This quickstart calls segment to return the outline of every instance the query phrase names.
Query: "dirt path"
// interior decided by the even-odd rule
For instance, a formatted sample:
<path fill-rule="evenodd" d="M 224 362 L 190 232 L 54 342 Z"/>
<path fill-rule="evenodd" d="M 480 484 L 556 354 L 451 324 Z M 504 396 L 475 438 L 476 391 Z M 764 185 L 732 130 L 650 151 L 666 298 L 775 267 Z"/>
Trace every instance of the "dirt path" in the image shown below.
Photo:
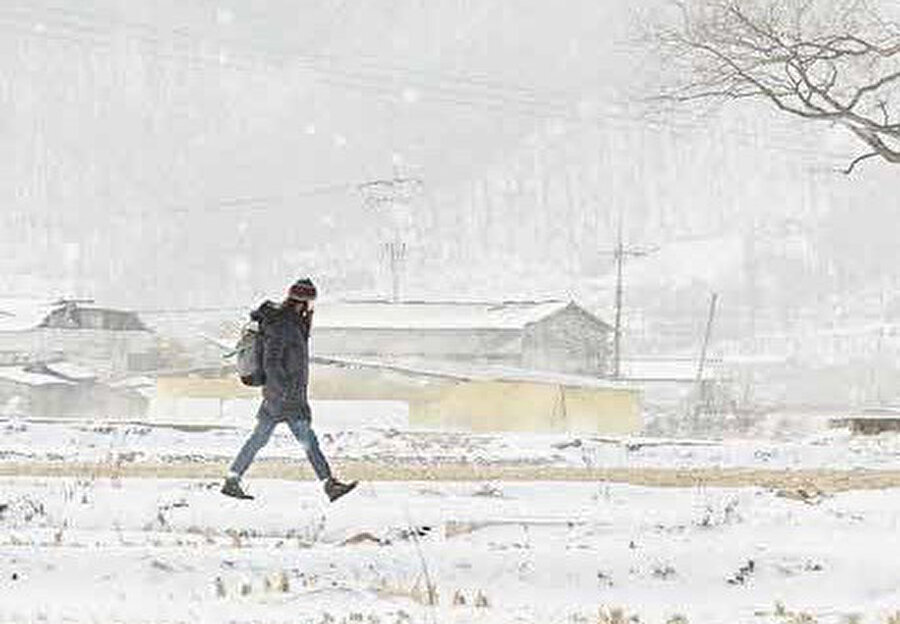
<path fill-rule="evenodd" d="M 494 464 L 489 465 L 444 463 L 431 465 L 399 464 L 394 465 L 359 461 L 335 462 L 335 471 L 344 478 L 374 481 L 593 481 L 659 487 L 765 487 L 826 492 L 900 487 L 900 470 L 855 470 L 720 468 L 597 468 L 593 469 L 526 465 Z M 0 462 L 0 476 L 27 476 L 155 478 L 220 478 L 226 468 L 225 464 L 216 462 L 178 463 L 126 463 L 119 465 L 103 463 L 39 462 Z M 275 460 L 262 460 L 252 466 L 247 478 L 312 479 L 312 473 L 304 464 Z"/>

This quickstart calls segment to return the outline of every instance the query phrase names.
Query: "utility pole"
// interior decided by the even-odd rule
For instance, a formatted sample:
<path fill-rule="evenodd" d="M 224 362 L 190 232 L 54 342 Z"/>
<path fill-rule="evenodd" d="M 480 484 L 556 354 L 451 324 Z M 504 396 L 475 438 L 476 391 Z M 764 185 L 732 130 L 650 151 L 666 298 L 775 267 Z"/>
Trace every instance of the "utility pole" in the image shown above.
<path fill-rule="evenodd" d="M 615 250 L 615 255 L 617 276 L 616 280 L 615 303 L 614 352 L 614 365 L 613 376 L 618 379 L 621 375 L 620 365 L 621 351 L 621 319 L 623 292 L 623 266 L 624 252 L 622 230 L 622 222 L 620 218 L 618 225 L 617 243 Z"/>
<path fill-rule="evenodd" d="M 398 239 L 384 244 L 384 250 L 388 257 L 392 281 L 392 302 L 398 302 L 400 299 L 400 277 L 402 272 L 402 268 L 406 255 L 406 244 Z"/>
<path fill-rule="evenodd" d="M 623 221 L 621 216 L 618 223 L 617 242 L 613 253 L 616 263 L 615 315 L 613 369 L 613 377 L 617 379 L 621 378 L 621 350 L 623 295 L 624 291 L 623 266 L 625 257 L 642 257 L 654 252 L 657 248 L 642 249 L 638 248 L 625 248 L 623 238 Z"/>
<path fill-rule="evenodd" d="M 701 351 L 696 378 L 697 383 L 701 382 L 707 356 L 707 352 L 716 310 L 718 295 L 717 293 L 712 293 L 710 303 L 704 338 Z"/>
<path fill-rule="evenodd" d="M 715 397 L 710 384 L 704 383 L 703 378 L 703 373 L 707 356 L 707 352 L 716 310 L 718 296 L 716 292 L 711 295 L 709 310 L 707 320 L 696 377 L 697 398 L 690 415 L 693 429 L 697 427 L 699 415 L 702 413 L 710 414 L 715 412 L 716 408 L 715 401 Z"/>
<path fill-rule="evenodd" d="M 409 207 L 413 200 L 421 191 L 423 184 L 421 179 L 396 176 L 392 178 L 375 180 L 358 185 L 358 189 L 363 197 L 364 205 L 374 209 L 386 209 L 389 225 L 388 240 L 381 245 L 386 256 L 391 278 L 391 301 L 396 302 L 400 301 L 401 280 L 407 254 L 407 246 L 401 234 L 409 227 L 408 221 L 410 221 Z"/>

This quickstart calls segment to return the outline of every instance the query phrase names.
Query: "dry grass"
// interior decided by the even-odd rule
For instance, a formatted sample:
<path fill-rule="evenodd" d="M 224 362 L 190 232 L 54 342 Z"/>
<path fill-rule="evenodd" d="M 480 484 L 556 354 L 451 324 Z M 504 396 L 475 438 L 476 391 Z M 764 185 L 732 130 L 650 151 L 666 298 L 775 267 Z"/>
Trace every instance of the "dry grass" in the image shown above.
<path fill-rule="evenodd" d="M 290 580 L 287 571 L 281 570 L 271 574 L 264 574 L 261 581 L 256 577 L 244 577 L 234 580 L 230 584 L 220 576 L 216 576 L 213 583 L 215 595 L 219 598 L 225 598 L 231 596 L 248 596 L 261 591 L 266 594 L 275 593 L 289 594 L 291 590 Z"/>
<path fill-rule="evenodd" d="M 637 624 L 641 619 L 635 615 L 629 615 L 623 608 L 617 607 L 601 607 L 598 613 L 597 624 Z"/>
<path fill-rule="evenodd" d="M 766 487 L 784 491 L 813 491 L 820 493 L 866 489 L 900 488 L 900 470 L 840 470 L 806 469 L 801 470 L 725 468 L 578 468 L 499 464 L 489 465 L 456 464 L 446 463 L 426 465 L 404 464 L 386 464 L 361 461 L 335 462 L 338 473 L 347 478 L 374 481 L 575 481 L 604 482 L 661 487 Z M 211 461 L 192 463 L 129 463 L 121 464 L 62 462 L 0 462 L 0 476 L 56 476 L 98 478 L 220 478 L 226 469 L 225 463 Z M 314 479 L 313 474 L 304 463 L 278 460 L 261 460 L 251 468 L 249 478 Z"/>
<path fill-rule="evenodd" d="M 394 598 L 406 598 L 420 605 L 430 607 L 437 606 L 440 602 L 441 597 L 440 593 L 436 587 L 426 582 L 421 578 L 412 583 L 402 582 L 385 578 L 381 578 L 375 585 L 374 589 L 377 595 L 381 598 L 389 599 Z"/>

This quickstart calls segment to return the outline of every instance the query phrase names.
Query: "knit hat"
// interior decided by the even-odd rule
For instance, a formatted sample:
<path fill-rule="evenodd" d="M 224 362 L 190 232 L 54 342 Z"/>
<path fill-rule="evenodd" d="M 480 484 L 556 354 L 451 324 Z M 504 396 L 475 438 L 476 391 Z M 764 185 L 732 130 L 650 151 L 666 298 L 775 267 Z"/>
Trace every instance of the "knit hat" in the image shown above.
<path fill-rule="evenodd" d="M 303 278 L 296 281 L 288 290 L 287 299 L 290 301 L 308 301 L 316 299 L 317 295 L 317 291 L 315 286 L 311 280 L 307 278 Z"/>

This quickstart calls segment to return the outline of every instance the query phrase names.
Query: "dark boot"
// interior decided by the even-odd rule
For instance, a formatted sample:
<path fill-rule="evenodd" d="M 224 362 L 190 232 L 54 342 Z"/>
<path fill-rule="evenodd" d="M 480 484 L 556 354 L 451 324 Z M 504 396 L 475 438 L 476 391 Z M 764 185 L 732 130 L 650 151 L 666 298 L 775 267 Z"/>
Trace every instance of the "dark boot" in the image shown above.
<path fill-rule="evenodd" d="M 343 483 L 334 478 L 328 478 L 324 484 L 324 490 L 330 501 L 333 502 L 353 490 L 359 482 L 355 481 L 348 483 Z"/>
<path fill-rule="evenodd" d="M 241 487 L 239 478 L 235 477 L 227 477 L 223 486 L 221 492 L 227 496 L 239 499 L 253 499 L 254 497 L 246 493 Z"/>

